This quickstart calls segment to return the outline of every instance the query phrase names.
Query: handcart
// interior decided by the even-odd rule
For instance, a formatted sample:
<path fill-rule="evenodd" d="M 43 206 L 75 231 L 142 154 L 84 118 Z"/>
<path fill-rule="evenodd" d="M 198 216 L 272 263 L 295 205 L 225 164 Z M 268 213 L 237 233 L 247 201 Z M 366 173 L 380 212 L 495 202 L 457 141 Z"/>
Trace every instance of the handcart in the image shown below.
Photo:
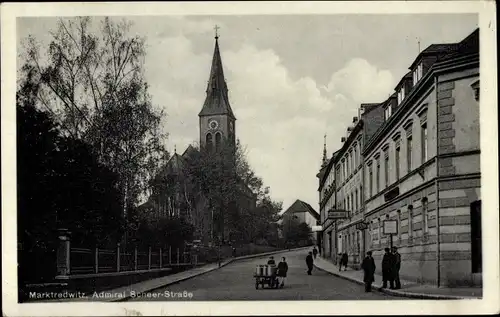
<path fill-rule="evenodd" d="M 255 279 L 255 288 L 258 289 L 260 284 L 261 285 L 263 289 L 266 284 L 269 288 L 278 288 L 279 286 L 279 282 L 277 276 L 276 277 L 277 267 L 274 265 L 257 265 L 254 275 Z"/>

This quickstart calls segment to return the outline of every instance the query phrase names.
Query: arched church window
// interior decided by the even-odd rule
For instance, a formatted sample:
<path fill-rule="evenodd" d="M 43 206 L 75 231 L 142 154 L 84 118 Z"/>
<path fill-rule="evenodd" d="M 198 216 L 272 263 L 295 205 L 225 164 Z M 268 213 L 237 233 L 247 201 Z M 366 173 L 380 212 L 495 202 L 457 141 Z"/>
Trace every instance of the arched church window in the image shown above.
<path fill-rule="evenodd" d="M 219 151 L 221 148 L 221 141 L 222 137 L 220 132 L 217 132 L 215 136 L 215 141 L 216 151 Z"/>
<path fill-rule="evenodd" d="M 207 133 L 206 138 L 206 145 L 208 150 L 211 150 L 213 146 L 212 134 L 211 133 Z"/>

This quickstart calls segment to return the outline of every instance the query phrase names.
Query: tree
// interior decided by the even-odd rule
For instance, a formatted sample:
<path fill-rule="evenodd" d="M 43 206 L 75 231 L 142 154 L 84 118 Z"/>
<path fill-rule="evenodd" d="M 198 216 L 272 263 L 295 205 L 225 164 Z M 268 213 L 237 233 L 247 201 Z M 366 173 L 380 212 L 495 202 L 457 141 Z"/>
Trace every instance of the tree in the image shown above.
<path fill-rule="evenodd" d="M 223 146 L 220 151 L 214 152 L 203 147 L 188 160 L 187 176 L 190 184 L 194 184 L 191 188 L 201 191 L 210 202 L 210 206 L 214 211 L 215 234 L 220 234 L 223 240 L 239 240 L 243 242 L 254 242 L 265 240 L 272 240 L 276 245 L 277 235 L 277 225 L 278 215 L 282 207 L 282 203 L 272 201 L 269 195 L 269 188 L 263 186 L 262 179 L 255 175 L 246 158 L 245 151 L 238 139 L 235 148 Z"/>
<path fill-rule="evenodd" d="M 162 143 L 166 135 L 162 130 L 161 120 L 164 112 L 156 110 L 153 106 L 143 74 L 143 62 L 145 55 L 144 38 L 127 36 L 131 24 L 125 21 L 114 22 L 108 17 L 102 19 L 100 29 L 94 32 L 91 17 L 79 17 L 71 19 L 60 19 L 57 30 L 53 33 L 46 60 L 34 38 L 28 38 L 21 77 L 30 78 L 39 88 L 36 93 L 36 104 L 54 115 L 65 133 L 88 143 L 98 159 L 119 176 L 118 187 L 122 194 L 122 207 L 124 212 L 137 203 L 138 199 L 148 188 L 149 181 L 156 173 L 161 163 L 168 155 Z"/>
<path fill-rule="evenodd" d="M 117 178 L 115 174 L 99 162 L 87 144 L 71 137 L 61 136 L 57 125 L 50 115 L 34 107 L 38 85 L 27 79 L 17 92 L 17 184 L 18 204 L 17 209 L 19 253 L 19 273 L 20 285 L 31 279 L 52 279 L 55 273 L 55 254 L 57 233 L 55 229 L 64 228 L 72 232 L 72 243 L 82 247 L 104 246 L 115 245 L 120 236 L 121 221 L 120 194 L 116 189 Z"/>
<path fill-rule="evenodd" d="M 304 222 L 300 222 L 296 219 L 290 216 L 284 217 L 284 237 L 286 242 L 292 245 L 300 245 L 307 244 L 311 243 L 312 233 L 312 229 L 308 224 Z"/>

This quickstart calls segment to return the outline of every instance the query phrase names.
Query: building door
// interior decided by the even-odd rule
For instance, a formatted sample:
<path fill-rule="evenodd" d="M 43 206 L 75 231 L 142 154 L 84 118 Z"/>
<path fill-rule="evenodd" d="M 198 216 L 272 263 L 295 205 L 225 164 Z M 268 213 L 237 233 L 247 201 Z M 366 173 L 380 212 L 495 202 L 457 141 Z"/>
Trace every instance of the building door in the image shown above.
<path fill-rule="evenodd" d="M 471 261 L 472 273 L 478 273 L 482 272 L 482 255 L 481 232 L 481 200 L 471 203 L 470 207 L 471 225 Z"/>

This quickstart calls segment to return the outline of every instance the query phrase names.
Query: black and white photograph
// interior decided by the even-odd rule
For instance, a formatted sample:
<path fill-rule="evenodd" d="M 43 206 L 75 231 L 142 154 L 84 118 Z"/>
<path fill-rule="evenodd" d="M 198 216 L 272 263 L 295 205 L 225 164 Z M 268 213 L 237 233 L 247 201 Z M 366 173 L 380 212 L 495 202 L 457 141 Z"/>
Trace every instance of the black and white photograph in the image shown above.
<path fill-rule="evenodd" d="M 9 303 L 8 316 L 142 315 L 339 314 L 450 314 L 498 312 L 498 188 L 496 38 L 495 4 L 488 1 L 382 2 L 352 2 L 172 3 L 2 4 L 2 199 L 3 299 Z"/>

